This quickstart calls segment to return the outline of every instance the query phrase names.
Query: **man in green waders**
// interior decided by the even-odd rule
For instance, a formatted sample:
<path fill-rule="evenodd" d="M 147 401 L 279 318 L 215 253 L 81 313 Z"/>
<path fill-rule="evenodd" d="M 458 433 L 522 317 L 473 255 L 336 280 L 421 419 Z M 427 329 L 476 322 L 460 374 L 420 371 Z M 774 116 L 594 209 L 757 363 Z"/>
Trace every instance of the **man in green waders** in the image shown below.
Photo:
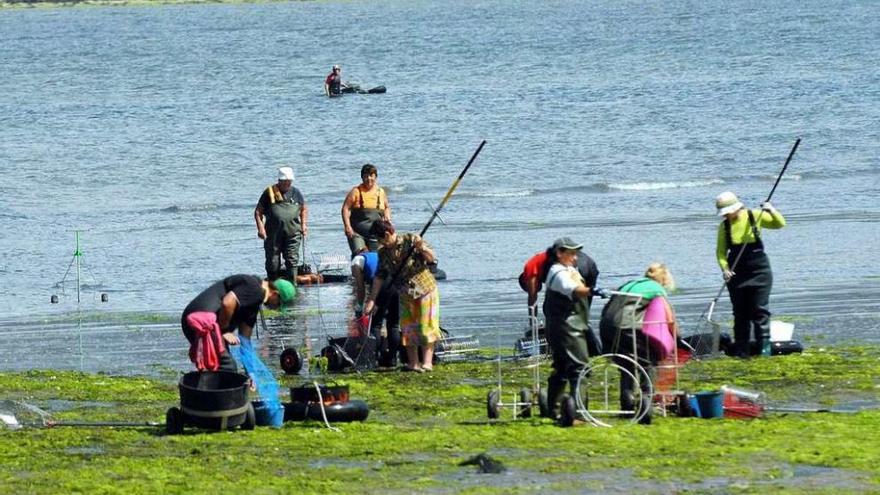
<path fill-rule="evenodd" d="M 278 171 L 278 180 L 276 184 L 267 187 L 260 197 L 254 212 L 254 216 L 257 228 L 258 238 L 263 239 L 266 259 L 265 266 L 268 280 L 273 280 L 283 277 L 295 282 L 299 263 L 299 252 L 303 237 L 307 235 L 307 226 L 308 210 L 301 192 L 291 185 L 294 177 L 292 167 L 280 167 Z M 281 270 L 281 256 L 285 260 L 285 270 Z"/>
<path fill-rule="evenodd" d="M 784 217 L 768 202 L 763 203 L 760 209 L 747 209 L 734 193 L 727 191 L 715 197 L 718 216 L 724 218 L 717 231 L 716 256 L 729 292 L 734 314 L 734 352 L 736 357 L 747 358 L 751 355 L 749 339 L 753 331 L 758 352 L 762 355 L 769 356 L 771 352 L 769 298 L 773 281 L 771 266 L 761 238 L 761 228 L 778 229 L 787 225 Z"/>

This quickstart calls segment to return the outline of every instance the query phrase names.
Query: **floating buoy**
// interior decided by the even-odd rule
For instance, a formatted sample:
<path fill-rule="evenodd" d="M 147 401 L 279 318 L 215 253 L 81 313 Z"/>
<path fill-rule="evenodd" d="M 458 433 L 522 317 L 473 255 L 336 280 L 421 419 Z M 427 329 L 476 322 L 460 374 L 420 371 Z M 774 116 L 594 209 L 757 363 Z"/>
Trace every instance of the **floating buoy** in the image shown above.
<path fill-rule="evenodd" d="M 107 293 L 102 293 L 101 296 L 101 302 L 107 302 L 109 301 L 109 297 Z"/>
<path fill-rule="evenodd" d="M 53 294 L 50 298 L 50 303 L 52 304 L 56 304 L 60 301 L 59 300 L 58 296 Z"/>

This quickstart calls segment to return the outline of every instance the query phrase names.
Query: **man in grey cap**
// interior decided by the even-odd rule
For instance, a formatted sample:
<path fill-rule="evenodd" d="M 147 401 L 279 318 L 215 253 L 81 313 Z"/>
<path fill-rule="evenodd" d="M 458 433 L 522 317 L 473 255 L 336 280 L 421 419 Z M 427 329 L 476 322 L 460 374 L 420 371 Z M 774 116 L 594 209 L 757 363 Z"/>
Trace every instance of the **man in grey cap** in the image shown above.
<path fill-rule="evenodd" d="M 555 418 L 559 411 L 559 405 L 563 398 L 567 383 L 573 396 L 577 391 L 577 381 L 591 354 L 596 355 L 601 353 L 601 344 L 589 325 L 589 313 L 592 296 L 606 297 L 605 291 L 594 286 L 599 271 L 593 262 L 584 277 L 577 267 L 580 256 L 590 258 L 581 252 L 583 245 L 575 242 L 568 236 L 555 240 L 548 253 L 550 265 L 546 277 L 546 292 L 543 308 L 546 324 L 546 336 L 553 360 L 553 371 L 548 378 L 547 401 L 549 417 Z"/>
<path fill-rule="evenodd" d="M 274 280 L 283 276 L 296 283 L 297 268 L 300 264 L 299 253 L 303 237 L 307 235 L 308 208 L 300 191 L 292 185 L 294 175 L 291 167 L 280 167 L 278 171 L 278 182 L 267 187 L 259 198 L 254 213 L 258 237 L 263 239 L 266 259 L 265 266 L 268 280 Z M 285 260 L 285 271 L 281 270 L 281 256 Z"/>

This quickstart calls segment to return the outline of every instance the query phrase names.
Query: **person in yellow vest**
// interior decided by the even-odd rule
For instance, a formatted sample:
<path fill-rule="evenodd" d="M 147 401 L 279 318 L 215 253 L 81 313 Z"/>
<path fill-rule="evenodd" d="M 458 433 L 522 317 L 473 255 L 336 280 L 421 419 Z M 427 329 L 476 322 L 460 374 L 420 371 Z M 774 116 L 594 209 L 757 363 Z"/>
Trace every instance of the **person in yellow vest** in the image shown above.
<path fill-rule="evenodd" d="M 299 252 L 303 237 L 307 235 L 308 210 L 302 194 L 298 189 L 292 186 L 294 175 L 291 167 L 280 167 L 278 171 L 278 180 L 276 184 L 268 186 L 259 198 L 254 213 L 258 237 L 264 240 L 265 258 L 265 266 L 267 277 L 270 281 L 283 277 L 292 281 L 296 281 L 297 269 L 300 263 Z M 285 270 L 281 269 L 281 257 L 285 261 Z"/>
<path fill-rule="evenodd" d="M 734 352 L 737 357 L 746 358 L 751 355 L 749 337 L 754 331 L 756 346 L 761 355 L 770 355 L 769 324 L 770 320 L 769 299 L 773 281 L 773 276 L 768 256 L 765 252 L 761 236 L 761 228 L 779 229 L 787 225 L 784 217 L 768 202 L 763 203 L 760 209 L 747 209 L 734 193 L 728 191 L 716 196 L 717 215 L 725 219 L 719 224 L 717 232 L 716 257 L 726 283 L 733 308 L 734 320 Z"/>
<path fill-rule="evenodd" d="M 371 232 L 372 225 L 378 220 L 391 221 L 391 211 L 385 190 L 377 184 L 377 168 L 371 164 L 365 164 L 361 169 L 362 183 L 352 188 L 344 200 L 341 210 L 342 219 L 352 256 L 358 254 L 365 248 L 374 253 L 378 249 L 379 241 Z"/>

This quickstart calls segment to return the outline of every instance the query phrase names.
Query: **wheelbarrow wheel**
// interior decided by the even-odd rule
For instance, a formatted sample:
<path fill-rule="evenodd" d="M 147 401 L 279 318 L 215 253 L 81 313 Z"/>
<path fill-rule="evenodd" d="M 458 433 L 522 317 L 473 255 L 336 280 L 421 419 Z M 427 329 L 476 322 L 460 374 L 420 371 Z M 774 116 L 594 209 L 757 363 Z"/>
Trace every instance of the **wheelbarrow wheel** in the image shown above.
<path fill-rule="evenodd" d="M 171 435 L 182 434 L 184 427 L 184 420 L 183 413 L 178 407 L 170 407 L 166 413 L 166 433 Z"/>
<path fill-rule="evenodd" d="M 530 389 L 523 387 L 519 393 L 520 406 L 519 413 L 519 417 L 524 418 L 530 418 L 532 410 L 532 394 Z"/>
<path fill-rule="evenodd" d="M 245 414 L 245 419 L 241 426 L 241 430 L 254 430 L 256 423 L 256 417 L 254 408 L 253 403 L 249 403 L 248 408 Z"/>
<path fill-rule="evenodd" d="M 559 421 L 561 427 L 569 427 L 573 426 L 577 415 L 575 399 L 565 394 L 561 401 L 561 413 Z"/>
<path fill-rule="evenodd" d="M 546 389 L 540 388 L 538 395 L 538 403 L 540 416 L 544 418 L 551 418 L 550 410 L 548 402 L 548 398 Z"/>
<path fill-rule="evenodd" d="M 283 371 L 287 374 L 296 374 L 302 369 L 302 361 L 296 349 L 292 348 L 287 348 L 280 354 L 280 365 Z"/>
<path fill-rule="evenodd" d="M 345 362 L 339 349 L 333 345 L 328 345 L 321 350 L 321 356 L 327 359 L 327 369 L 331 371 L 341 371 L 345 366 Z"/>
<path fill-rule="evenodd" d="M 498 389 L 494 389 L 488 393 L 487 400 L 487 415 L 489 419 L 496 419 L 499 417 L 500 399 L 500 392 Z"/>

